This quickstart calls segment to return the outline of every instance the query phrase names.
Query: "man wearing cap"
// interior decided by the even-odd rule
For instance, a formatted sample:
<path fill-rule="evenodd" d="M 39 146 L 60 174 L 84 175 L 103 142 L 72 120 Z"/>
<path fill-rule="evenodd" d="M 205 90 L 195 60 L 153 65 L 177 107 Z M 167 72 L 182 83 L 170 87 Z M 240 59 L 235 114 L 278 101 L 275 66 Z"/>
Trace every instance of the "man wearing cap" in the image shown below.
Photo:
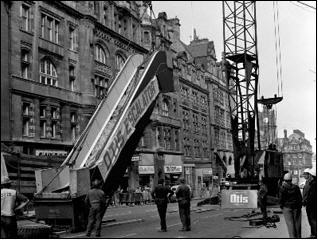
<path fill-rule="evenodd" d="M 190 217 L 190 207 L 191 195 L 191 191 L 189 187 L 185 184 L 185 180 L 184 178 L 180 178 L 180 184 L 177 189 L 176 192 L 176 197 L 178 202 L 179 210 L 179 214 L 183 227 L 180 231 L 190 231 L 191 229 L 190 224 L 191 226 Z"/>
<path fill-rule="evenodd" d="M 163 185 L 164 183 L 164 179 L 159 179 L 158 182 L 158 184 L 151 193 L 152 196 L 156 203 L 159 215 L 160 216 L 161 232 L 167 232 L 166 219 L 166 214 L 168 202 L 168 198 L 169 198 L 173 195 L 173 191 L 168 187 Z"/>
<path fill-rule="evenodd" d="M 101 184 L 101 180 L 95 179 L 92 183 L 92 189 L 90 189 L 87 195 L 85 200 L 86 204 L 90 207 L 88 219 L 87 232 L 86 236 L 88 237 L 90 236 L 95 223 L 96 221 L 96 237 L 100 237 L 102 220 L 106 207 L 106 197 L 104 191 L 100 189 Z"/>
<path fill-rule="evenodd" d="M 17 224 L 16 213 L 17 211 L 22 209 L 26 206 L 29 201 L 28 198 L 23 195 L 19 193 L 18 194 L 16 190 L 12 189 L 11 188 L 11 181 L 6 176 L 1 182 L 1 238 L 17 238 Z"/>
<path fill-rule="evenodd" d="M 298 186 L 294 184 L 292 184 L 292 177 L 291 173 L 286 173 L 283 179 L 284 181 L 280 189 L 280 197 L 279 202 L 280 206 L 283 211 L 284 216 L 287 226 L 290 238 L 301 238 L 301 214 L 302 202 L 302 198 L 300 190 Z"/>
<path fill-rule="evenodd" d="M 316 238 L 317 236 L 317 188 L 316 177 L 316 173 L 315 169 L 311 169 L 307 168 L 308 169 L 305 169 L 303 174 L 306 181 L 303 191 L 303 204 L 306 208 L 307 215 L 309 224 L 311 228 L 311 238 Z"/>

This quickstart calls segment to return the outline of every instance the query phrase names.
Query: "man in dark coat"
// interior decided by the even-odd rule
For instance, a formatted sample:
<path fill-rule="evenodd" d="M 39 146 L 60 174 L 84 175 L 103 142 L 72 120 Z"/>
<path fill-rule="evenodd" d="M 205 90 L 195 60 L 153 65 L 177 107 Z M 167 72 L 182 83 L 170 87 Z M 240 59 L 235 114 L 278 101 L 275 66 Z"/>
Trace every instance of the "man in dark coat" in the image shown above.
<path fill-rule="evenodd" d="M 185 183 L 185 179 L 183 178 L 180 179 L 180 184 L 177 189 L 176 192 L 176 197 L 178 202 L 179 210 L 179 214 L 183 227 L 180 231 L 189 231 L 191 230 L 190 215 L 190 210 L 191 192 L 189 186 L 188 187 Z"/>
<path fill-rule="evenodd" d="M 169 198 L 173 195 L 173 191 L 169 188 L 170 187 L 164 186 L 164 181 L 163 179 L 159 179 L 158 184 L 154 189 L 151 194 L 157 206 L 158 211 L 160 218 L 161 230 L 159 231 L 163 232 L 167 232 L 166 219 L 166 214 L 168 202 L 168 198 Z"/>
<path fill-rule="evenodd" d="M 317 190 L 316 175 L 316 171 L 313 169 L 305 169 L 304 173 L 304 177 L 306 181 L 303 191 L 303 204 L 306 208 L 307 215 L 309 224 L 311 228 L 311 238 L 317 238 Z"/>
<path fill-rule="evenodd" d="M 87 232 L 86 236 L 88 237 L 90 236 L 95 223 L 96 221 L 96 237 L 100 237 L 102 220 L 106 207 L 106 199 L 104 191 L 100 189 L 101 184 L 101 180 L 95 179 L 92 184 L 92 188 L 88 193 L 85 200 L 86 204 L 90 207 L 88 219 Z"/>
<path fill-rule="evenodd" d="M 259 181 L 260 187 L 258 193 L 258 203 L 262 213 L 264 221 L 265 220 L 267 220 L 267 199 L 268 189 L 265 183 L 264 184 L 264 179 L 263 179 Z"/>
<path fill-rule="evenodd" d="M 284 177 L 284 181 L 280 189 L 280 197 L 279 201 L 281 209 L 283 210 L 283 214 L 286 222 L 290 238 L 295 238 L 300 239 L 301 237 L 301 216 L 302 200 L 302 196 L 300 190 L 298 186 L 294 184 L 292 184 L 292 177 L 290 173 L 286 173 Z"/>

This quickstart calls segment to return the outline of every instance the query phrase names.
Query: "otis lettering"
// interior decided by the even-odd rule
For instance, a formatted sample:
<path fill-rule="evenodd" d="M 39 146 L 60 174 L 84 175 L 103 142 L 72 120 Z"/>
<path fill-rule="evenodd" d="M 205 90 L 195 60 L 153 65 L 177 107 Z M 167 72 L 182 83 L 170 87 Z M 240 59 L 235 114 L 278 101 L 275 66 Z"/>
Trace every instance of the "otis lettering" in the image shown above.
<path fill-rule="evenodd" d="M 231 194 L 230 197 L 230 203 L 248 203 L 248 196 L 243 196 L 243 194 Z"/>

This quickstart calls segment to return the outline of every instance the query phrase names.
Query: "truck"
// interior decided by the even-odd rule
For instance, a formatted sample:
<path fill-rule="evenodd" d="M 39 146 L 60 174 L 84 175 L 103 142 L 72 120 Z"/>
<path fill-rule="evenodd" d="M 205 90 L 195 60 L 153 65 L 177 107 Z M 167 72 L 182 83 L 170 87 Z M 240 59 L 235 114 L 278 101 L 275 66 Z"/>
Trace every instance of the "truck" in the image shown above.
<path fill-rule="evenodd" d="M 103 179 L 103 188 L 108 200 L 108 205 L 113 194 L 118 187 L 121 179 L 130 163 L 132 157 L 145 128 L 150 122 L 150 117 L 157 97 L 160 92 L 172 92 L 174 88 L 172 70 L 172 59 L 168 52 L 162 51 L 155 51 L 146 57 L 139 54 L 134 54 L 129 57 L 111 85 L 105 98 L 101 100 L 90 120 L 63 163 L 60 167 L 35 171 L 37 192 L 34 201 L 36 219 L 52 224 L 70 225 L 73 232 L 85 229 L 87 216 L 87 211 L 83 211 L 85 207 L 84 200 L 93 179 L 98 178 Z"/>

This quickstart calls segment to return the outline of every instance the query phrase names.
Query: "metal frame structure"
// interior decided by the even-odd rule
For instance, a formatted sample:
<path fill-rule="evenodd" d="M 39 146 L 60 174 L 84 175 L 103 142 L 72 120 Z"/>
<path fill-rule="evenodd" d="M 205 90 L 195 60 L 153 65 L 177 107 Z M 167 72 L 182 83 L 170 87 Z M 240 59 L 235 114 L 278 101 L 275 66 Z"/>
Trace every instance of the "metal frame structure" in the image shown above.
<path fill-rule="evenodd" d="M 256 10 L 255 1 L 223 1 L 223 23 L 224 45 L 224 56 L 227 80 L 230 94 L 229 95 L 230 107 L 232 124 L 235 165 L 235 172 L 237 178 L 241 167 L 240 159 L 247 158 L 254 155 L 254 141 L 256 131 L 258 148 L 260 149 L 260 137 L 257 129 L 255 132 L 255 121 L 259 129 L 257 104 L 258 68 L 257 38 L 256 25 Z"/>

